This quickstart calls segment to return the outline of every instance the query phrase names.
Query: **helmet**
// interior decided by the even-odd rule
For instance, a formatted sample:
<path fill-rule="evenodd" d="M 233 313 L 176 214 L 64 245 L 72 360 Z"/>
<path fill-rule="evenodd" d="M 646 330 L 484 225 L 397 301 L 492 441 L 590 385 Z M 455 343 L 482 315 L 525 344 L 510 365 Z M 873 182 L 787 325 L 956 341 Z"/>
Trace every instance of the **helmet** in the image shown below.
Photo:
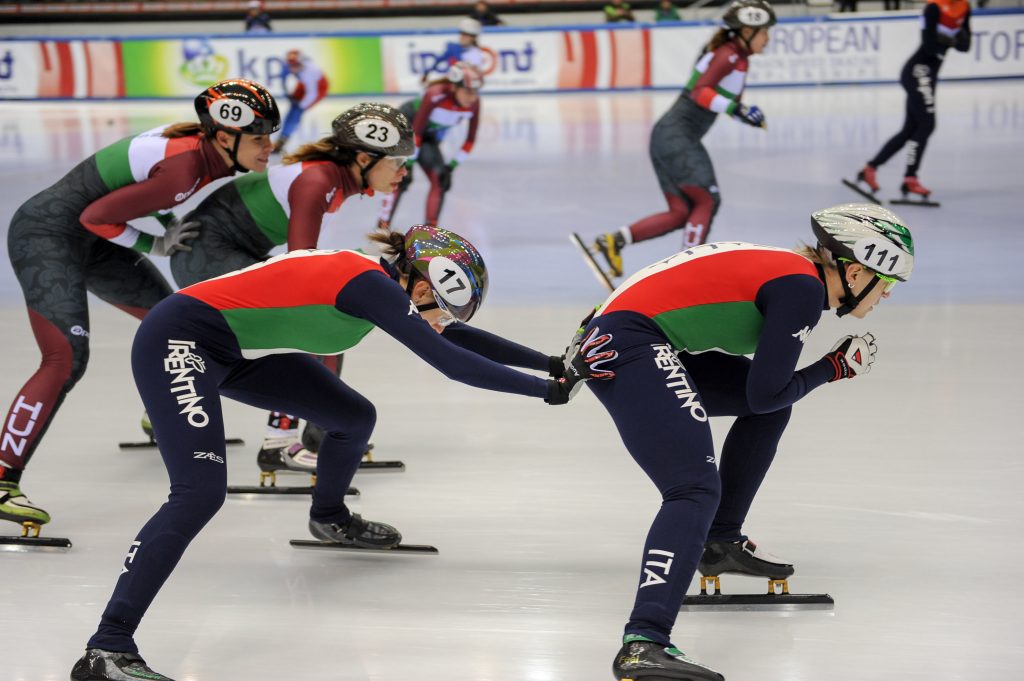
<path fill-rule="evenodd" d="M 478 69 L 468 62 L 461 61 L 455 63 L 450 66 L 446 74 L 447 79 L 454 84 L 474 90 L 479 90 L 483 84 L 483 78 Z"/>
<path fill-rule="evenodd" d="M 469 35 L 477 38 L 481 33 L 482 29 L 481 23 L 478 20 L 468 17 L 461 20 L 458 25 L 458 30 L 460 33 Z"/>
<path fill-rule="evenodd" d="M 338 115 L 332 122 L 333 136 L 336 144 L 342 148 L 352 148 L 365 151 L 378 156 L 411 156 L 415 150 L 415 143 L 412 129 L 406 116 L 397 109 L 389 105 L 377 103 L 360 103 Z"/>
<path fill-rule="evenodd" d="M 258 135 L 269 134 L 280 129 L 281 118 L 276 102 L 268 90 L 258 83 L 243 79 L 233 79 L 219 82 L 209 87 L 196 97 L 194 103 L 195 109 L 203 128 L 208 131 L 223 130 L 227 132 Z"/>
<path fill-rule="evenodd" d="M 415 225 L 405 235 L 405 258 L 413 270 L 429 283 L 440 305 L 462 322 L 468 321 L 481 305 L 486 294 L 488 282 L 486 267 L 481 255 L 473 245 L 457 234 L 437 226 Z"/>
<path fill-rule="evenodd" d="M 829 250 L 836 259 L 841 258 L 858 263 L 883 276 L 902 281 L 909 281 L 914 263 L 914 250 L 912 236 L 902 219 L 890 210 L 876 204 L 861 203 L 839 205 L 813 213 L 811 217 L 812 228 L 819 244 Z"/>
<path fill-rule="evenodd" d="M 738 31 L 741 27 L 766 28 L 775 24 L 777 20 L 774 10 L 766 0 L 735 0 L 727 9 L 722 18 L 727 27 Z"/>
<path fill-rule="evenodd" d="M 290 49 L 286 54 L 286 62 L 290 65 L 301 65 L 302 61 L 302 54 L 300 50 L 296 49 Z"/>

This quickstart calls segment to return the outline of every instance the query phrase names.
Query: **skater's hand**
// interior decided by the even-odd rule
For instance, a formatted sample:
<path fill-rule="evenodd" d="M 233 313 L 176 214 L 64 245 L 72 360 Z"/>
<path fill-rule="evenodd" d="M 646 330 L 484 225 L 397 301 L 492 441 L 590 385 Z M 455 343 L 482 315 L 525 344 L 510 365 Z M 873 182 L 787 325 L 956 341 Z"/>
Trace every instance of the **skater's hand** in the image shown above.
<path fill-rule="evenodd" d="M 745 123 L 754 127 L 766 127 L 766 122 L 764 113 L 756 106 L 749 107 L 742 103 L 738 103 L 733 115 L 738 119 Z"/>
<path fill-rule="evenodd" d="M 548 373 L 551 378 L 556 380 L 565 377 L 565 366 L 564 368 L 565 354 L 558 356 L 548 356 L 549 364 Z"/>
<path fill-rule="evenodd" d="M 601 334 L 597 326 L 584 335 L 577 334 L 567 350 L 564 361 L 564 377 L 549 382 L 547 402 L 552 405 L 565 404 L 577 394 L 586 380 L 609 380 L 614 378 L 615 372 L 601 367 L 618 358 L 618 352 L 612 349 L 606 350 L 602 349 L 612 340 L 611 334 Z"/>
<path fill-rule="evenodd" d="M 452 181 L 452 175 L 454 167 L 450 165 L 446 165 L 438 171 L 438 177 L 439 183 L 443 191 L 447 192 L 451 189 Z"/>
<path fill-rule="evenodd" d="M 873 334 L 867 333 L 862 336 L 855 336 L 849 335 L 841 338 L 825 357 L 831 362 L 835 371 L 835 376 L 828 381 L 832 382 L 844 378 L 852 378 L 859 375 L 868 373 L 875 360 L 877 348 Z"/>
<path fill-rule="evenodd" d="M 183 222 L 175 217 L 169 222 L 164 235 L 155 237 L 150 254 L 157 256 L 169 256 L 178 251 L 189 251 L 193 250 L 186 242 L 198 236 L 200 224 L 198 221 Z"/>

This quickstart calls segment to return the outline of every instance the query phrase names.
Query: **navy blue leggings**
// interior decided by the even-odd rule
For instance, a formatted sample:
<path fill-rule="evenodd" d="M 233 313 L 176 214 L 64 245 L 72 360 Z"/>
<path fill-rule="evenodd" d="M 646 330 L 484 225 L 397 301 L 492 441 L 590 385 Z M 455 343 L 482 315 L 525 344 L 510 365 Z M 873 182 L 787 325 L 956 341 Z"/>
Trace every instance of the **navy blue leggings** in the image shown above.
<path fill-rule="evenodd" d="M 131 360 L 135 380 L 153 427 L 170 480 L 169 499 L 145 525 L 132 544 L 98 629 L 87 646 L 116 651 L 138 652 L 132 636 L 149 606 L 192 540 L 222 506 L 226 495 L 226 455 L 220 394 L 262 409 L 282 408 L 325 427 L 326 436 L 319 451 L 311 517 L 323 521 L 346 522 L 350 515 L 343 498 L 362 458 L 375 422 L 375 409 L 369 401 L 350 388 L 315 358 L 302 354 L 273 355 L 253 360 L 242 359 L 233 336 L 217 311 L 192 298 L 175 293 L 156 306 L 143 321 L 134 341 Z"/>
<path fill-rule="evenodd" d="M 613 366 L 616 378 L 607 382 L 592 381 L 587 384 L 611 415 L 627 449 L 662 494 L 663 503 L 652 524 L 646 540 L 634 608 L 624 632 L 643 635 L 662 644 L 670 644 L 671 631 L 707 539 L 743 540 L 742 526 L 757 491 L 770 466 L 792 408 L 759 415 L 751 411 L 745 398 L 750 359 L 719 352 L 677 355 L 660 332 L 637 325 L 634 321 L 599 317 L 590 324 L 613 336 L 611 346 L 620 352 Z M 708 418 L 712 416 L 737 416 L 723 446 L 719 468 L 715 467 L 715 452 Z"/>

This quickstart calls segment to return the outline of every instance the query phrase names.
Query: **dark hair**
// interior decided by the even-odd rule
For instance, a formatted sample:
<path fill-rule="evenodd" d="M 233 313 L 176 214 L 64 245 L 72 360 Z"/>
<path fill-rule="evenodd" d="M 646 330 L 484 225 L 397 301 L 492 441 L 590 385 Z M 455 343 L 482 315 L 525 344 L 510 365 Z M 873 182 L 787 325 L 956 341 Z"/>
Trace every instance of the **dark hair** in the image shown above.
<path fill-rule="evenodd" d="M 732 29 L 727 27 L 722 27 L 714 34 L 708 43 L 705 48 L 705 53 L 713 51 L 727 42 L 731 40 L 736 36 L 736 32 Z"/>
<path fill-rule="evenodd" d="M 409 275 L 410 271 L 410 265 L 406 259 L 405 234 L 388 229 L 380 229 L 367 235 L 370 241 L 379 245 L 383 256 L 392 262 L 402 274 Z"/>
<path fill-rule="evenodd" d="M 328 160 L 342 166 L 348 166 L 355 162 L 356 157 L 360 150 L 351 148 L 338 147 L 333 136 L 323 137 L 318 141 L 305 144 L 283 158 L 283 164 L 291 164 L 304 161 L 321 160 Z"/>
<path fill-rule="evenodd" d="M 161 136 L 172 139 L 193 136 L 199 134 L 206 136 L 201 124 L 193 122 L 184 122 L 170 125 L 163 132 Z"/>

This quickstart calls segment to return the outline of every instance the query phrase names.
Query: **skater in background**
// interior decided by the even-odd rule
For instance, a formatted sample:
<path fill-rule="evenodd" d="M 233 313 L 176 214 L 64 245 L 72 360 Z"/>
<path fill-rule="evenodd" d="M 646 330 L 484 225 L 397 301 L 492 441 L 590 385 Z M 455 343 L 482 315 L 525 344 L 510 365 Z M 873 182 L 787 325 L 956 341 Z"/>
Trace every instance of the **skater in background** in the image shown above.
<path fill-rule="evenodd" d="M 426 83 L 433 78 L 445 77 L 450 67 L 458 63 L 469 64 L 482 73 L 485 66 L 485 55 L 478 43 L 479 37 L 482 32 L 481 23 L 476 19 L 467 17 L 461 20 L 458 25 L 459 36 L 456 42 L 448 42 L 443 53 L 437 60 L 433 68 L 426 71 L 423 75 L 421 81 Z"/>
<path fill-rule="evenodd" d="M 818 245 L 794 251 L 734 242 L 713 243 L 694 247 L 640 270 L 610 296 L 585 325 L 586 336 L 618 356 L 607 364 L 616 380 L 588 384 L 614 421 L 629 453 L 658 488 L 663 501 L 647 535 L 635 601 L 613 669 L 617 679 L 655 678 L 720 681 L 723 676 L 687 657 L 672 645 L 671 631 L 696 568 L 706 575 L 734 573 L 783 579 L 793 574 L 794 565 L 765 553 L 743 533 L 744 520 L 769 467 L 788 422 L 793 404 L 821 385 L 869 372 L 877 351 L 872 334 L 842 337 L 826 356 L 797 371 L 796 367 L 805 342 L 826 308 L 861 320 L 890 293 L 895 283 L 908 280 L 914 266 L 911 234 L 897 215 L 875 204 L 846 204 L 813 213 L 812 226 Z M 708 417 L 736 416 L 723 446 L 718 469 Z"/>
<path fill-rule="evenodd" d="M 639 270 L 601 305 L 586 324 L 586 333 L 618 355 L 606 365 L 616 380 L 589 386 L 611 416 L 630 454 L 655 485 L 663 500 L 646 537 L 635 604 L 613 667 L 617 679 L 635 679 L 638 672 L 658 678 L 721 681 L 722 675 L 698 664 L 672 645 L 672 630 L 695 569 L 714 576 L 727 571 L 782 580 L 795 572 L 792 564 L 765 553 L 743 534 L 743 523 L 771 463 L 795 402 L 820 385 L 868 373 L 874 360 L 874 339 L 870 334 L 843 337 L 824 357 L 797 371 L 799 356 L 823 309 L 835 309 L 838 315 L 862 318 L 890 294 L 895 283 L 908 281 L 914 263 L 910 232 L 893 212 L 872 204 L 847 204 L 813 213 L 811 221 L 817 245 L 795 251 L 730 242 L 697 246 Z M 718 469 L 709 417 L 736 416 L 724 444 Z"/>
<path fill-rule="evenodd" d="M 14 399 L 0 432 L 0 519 L 39 526 L 50 521 L 49 513 L 29 501 L 20 488 L 22 473 L 63 400 L 84 373 L 88 362 L 90 330 L 87 291 L 140 319 L 173 290 L 146 256 L 167 256 L 190 249 L 186 242 L 196 236 L 195 225 L 172 218 L 167 211 L 213 180 L 239 172 L 265 170 L 271 148 L 269 135 L 280 126 L 280 116 L 272 95 L 259 84 L 239 79 L 215 84 L 196 97 L 194 104 L 200 123 L 181 123 L 165 126 L 116 142 L 83 161 L 55 184 L 25 202 L 13 216 L 8 235 L 8 251 L 24 295 L 32 329 L 42 354 L 42 363 Z M 152 236 L 127 223 L 150 214 L 159 218 L 166 228 L 162 235 Z"/>
<path fill-rule="evenodd" d="M 247 5 L 247 13 L 245 23 L 245 32 L 253 34 L 264 33 L 269 33 L 272 31 L 269 14 L 265 11 L 264 2 L 261 0 L 250 0 Z"/>
<path fill-rule="evenodd" d="M 473 8 L 469 13 L 469 18 L 478 21 L 481 26 L 497 26 L 504 25 L 504 21 L 499 17 L 489 3 L 484 0 L 480 0 L 474 4 Z"/>
<path fill-rule="evenodd" d="M 425 223 L 431 225 L 437 224 L 446 193 L 451 190 L 453 173 L 466 159 L 475 143 L 481 108 L 479 90 L 483 84 L 482 76 L 472 65 L 461 62 L 451 66 L 445 77 L 431 82 L 421 97 L 405 102 L 399 109 L 411 120 L 417 149 L 407 163 L 410 171 L 397 190 L 382 201 L 378 225 L 384 228 L 391 223 L 401 197 L 412 183 L 412 166 L 418 162 L 431 184 L 427 198 Z M 468 125 L 465 140 L 454 157 L 446 161 L 440 147 L 442 141 L 451 129 L 464 122 Z"/>
<path fill-rule="evenodd" d="M 718 30 L 705 47 L 682 93 L 673 105 L 655 124 L 650 141 L 650 156 L 662 191 L 668 203 L 668 211 L 649 216 L 596 239 L 594 250 L 601 253 L 608 262 L 610 278 L 623 276 L 622 250 L 630 244 L 656 238 L 680 229 L 684 230 L 684 247 L 691 247 L 705 242 L 720 204 L 719 188 L 710 157 L 701 140 L 721 113 L 754 127 L 765 127 L 765 116 L 757 106 L 749 106 L 741 101 L 748 67 L 748 57 L 763 51 L 769 40 L 768 29 L 776 23 L 776 16 L 770 4 L 764 0 L 735 0 L 727 9 L 723 17 L 725 27 Z"/>
<path fill-rule="evenodd" d="M 192 249 L 174 254 L 169 263 L 177 286 L 184 287 L 266 260 L 274 247 L 286 245 L 288 251 L 316 248 L 324 221 L 351 196 L 391 194 L 409 171 L 404 163 L 414 150 L 413 132 L 404 114 L 387 104 L 360 103 L 334 118 L 331 135 L 304 146 L 285 157 L 281 165 L 272 165 L 265 174 L 246 175 L 217 189 L 183 219 L 200 227 L 199 234 L 190 244 Z M 303 447 L 298 438 L 298 418 L 294 415 L 272 410 L 257 460 L 262 471 L 316 471 L 316 453 Z M 323 357 L 324 364 L 340 375 L 342 355 Z M 320 429 L 307 425 L 307 432 L 320 433 Z"/>
<path fill-rule="evenodd" d="M 290 104 L 290 108 L 285 118 L 280 135 L 273 148 L 274 153 L 280 153 L 298 127 L 304 114 L 325 97 L 328 91 L 329 84 L 323 72 L 309 57 L 304 55 L 298 50 L 291 50 L 285 55 L 288 72 L 298 80 L 288 97 Z"/>
<path fill-rule="evenodd" d="M 402 535 L 389 524 L 365 520 L 345 507 L 344 495 L 366 449 L 376 416 L 373 405 L 308 354 L 339 353 L 353 346 L 377 326 L 449 378 L 476 387 L 543 399 L 550 404 L 565 404 L 588 377 L 608 377 L 587 364 L 605 359 L 586 345 L 565 361 L 573 369 L 557 380 L 543 379 L 502 365 L 548 371 L 550 357 L 466 325 L 484 301 L 488 274 L 479 252 L 461 236 L 440 228 L 415 226 L 406 234 L 387 232 L 371 236 L 384 250 L 386 259 L 352 251 L 296 251 L 177 292 L 156 307 L 141 325 L 132 347 L 132 372 L 148 411 L 171 482 L 171 495 L 133 542 L 99 626 L 70 675 L 73 681 L 118 681 L 129 678 L 168 679 L 150 669 L 139 655 L 133 636 L 145 612 L 194 537 L 218 511 L 226 495 L 225 448 L 220 395 L 260 408 L 279 407 L 322 425 L 328 431 L 319 454 L 308 528 L 314 537 L 327 542 L 377 550 L 397 547 Z"/>
<path fill-rule="evenodd" d="M 681 21 L 681 18 L 672 0 L 660 0 L 658 7 L 655 10 L 655 21 L 658 22 Z"/>
<path fill-rule="evenodd" d="M 879 189 L 876 170 L 907 145 L 907 162 L 900 190 L 905 197 L 912 195 L 925 202 L 932 192 L 922 185 L 917 176 L 928 140 L 935 128 L 935 116 L 937 75 L 946 53 L 951 47 L 960 52 L 968 52 L 971 44 L 970 5 L 967 0 L 929 0 L 925 5 L 922 16 L 921 44 L 901 70 L 900 82 L 907 94 L 906 113 L 902 129 L 886 142 L 874 157 L 869 160 L 857 176 L 858 183 L 863 182 L 867 189 L 851 187 L 872 200 Z"/>

